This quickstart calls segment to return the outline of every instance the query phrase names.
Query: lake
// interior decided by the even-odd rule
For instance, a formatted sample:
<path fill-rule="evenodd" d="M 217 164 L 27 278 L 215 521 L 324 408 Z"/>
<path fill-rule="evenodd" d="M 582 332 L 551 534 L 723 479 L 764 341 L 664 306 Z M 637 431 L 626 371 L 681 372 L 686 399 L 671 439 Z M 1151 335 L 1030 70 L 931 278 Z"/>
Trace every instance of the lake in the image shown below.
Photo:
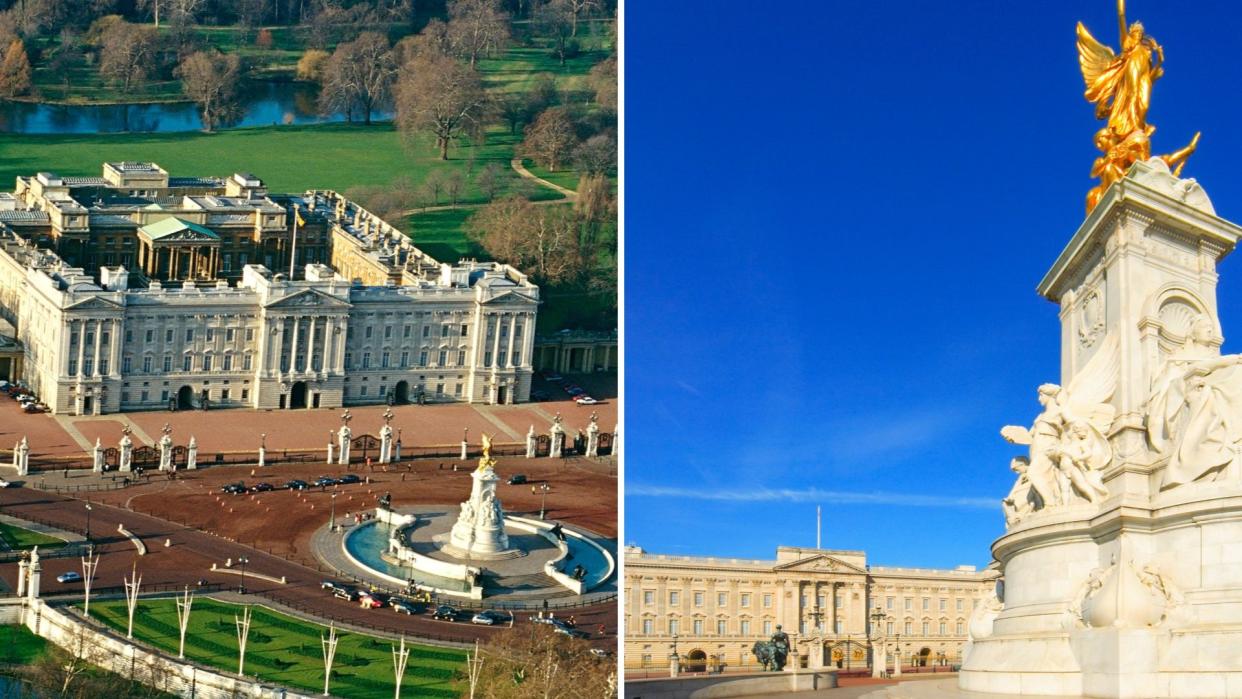
<path fill-rule="evenodd" d="M 201 130 L 202 125 L 196 105 L 189 103 L 95 105 L 61 105 L 0 101 L 0 133 L 41 134 L 75 134 L 141 132 L 184 132 Z M 257 81 L 247 83 L 243 93 L 244 115 L 227 127 L 243 127 L 308 124 L 345 121 L 345 115 L 341 113 L 326 115 L 319 114 L 316 106 L 317 86 L 308 83 Z M 391 119 L 391 111 L 375 112 L 372 120 Z"/>

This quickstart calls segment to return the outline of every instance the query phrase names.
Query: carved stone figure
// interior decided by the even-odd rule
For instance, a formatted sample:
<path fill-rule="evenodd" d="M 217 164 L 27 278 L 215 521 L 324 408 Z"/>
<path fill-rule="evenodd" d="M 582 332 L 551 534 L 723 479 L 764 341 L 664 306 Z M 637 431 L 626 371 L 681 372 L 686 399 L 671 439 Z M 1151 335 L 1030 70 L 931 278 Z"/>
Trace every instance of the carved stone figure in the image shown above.
<path fill-rule="evenodd" d="M 1235 445 L 1242 440 L 1242 420 L 1238 419 L 1242 406 L 1242 355 L 1220 356 L 1213 321 L 1201 314 L 1193 322 L 1185 343 L 1167 357 L 1153 381 L 1147 407 L 1147 431 L 1149 442 L 1158 453 L 1169 458 L 1162 480 L 1162 488 L 1168 488 L 1209 476 L 1217 478 L 1234 463 Z"/>
<path fill-rule="evenodd" d="M 1043 506 L 1043 501 L 1037 490 L 1033 487 L 1027 474 L 1029 467 L 1029 457 L 1019 456 L 1011 459 L 1011 468 L 1018 476 L 1008 496 L 1001 501 L 1008 527 L 1016 524 L 1021 518 Z"/>
<path fill-rule="evenodd" d="M 1059 473 L 1062 480 L 1060 489 L 1063 495 L 1068 494 L 1071 490 L 1093 504 L 1107 497 L 1107 490 L 1103 483 L 1100 469 L 1111 460 L 1111 448 L 1105 438 L 1084 421 L 1076 419 L 1068 428 L 1062 439 L 1058 462 Z"/>

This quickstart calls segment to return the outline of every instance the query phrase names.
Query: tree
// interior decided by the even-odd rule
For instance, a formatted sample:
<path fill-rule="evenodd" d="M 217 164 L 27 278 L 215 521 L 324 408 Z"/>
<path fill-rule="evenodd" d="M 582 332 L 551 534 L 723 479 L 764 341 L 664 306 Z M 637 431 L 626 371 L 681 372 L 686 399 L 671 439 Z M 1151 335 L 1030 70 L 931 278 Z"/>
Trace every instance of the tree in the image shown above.
<path fill-rule="evenodd" d="M 392 51 L 386 37 L 376 32 L 364 32 L 356 40 L 340 44 L 324 66 L 321 99 L 326 111 L 332 112 L 343 111 L 352 117 L 352 109 L 356 106 L 362 111 L 365 123 L 370 124 L 373 112 L 390 101 L 394 76 Z"/>
<path fill-rule="evenodd" d="M 556 172 L 579 144 L 574 122 L 565 107 L 552 107 L 543 112 L 526 129 L 521 151 L 524 155 Z"/>
<path fill-rule="evenodd" d="M 31 66 L 22 41 L 15 38 L 9 44 L 0 63 L 0 95 L 11 97 L 23 94 L 28 91 L 31 85 Z"/>
<path fill-rule="evenodd" d="M 604 174 L 616 170 L 617 154 L 617 144 L 611 133 L 601 133 L 592 136 L 575 148 L 572 156 L 577 169 L 586 174 Z"/>
<path fill-rule="evenodd" d="M 99 70 L 102 75 L 114 82 L 121 83 L 127 93 L 133 85 L 145 82 L 154 65 L 158 36 L 156 30 L 150 27 L 135 25 L 121 20 L 107 25 L 100 37 L 101 44 Z"/>
<path fill-rule="evenodd" d="M 80 39 L 72 30 L 67 28 L 61 31 L 59 43 L 47 63 L 48 67 L 54 74 L 59 75 L 66 89 L 70 87 L 74 71 L 85 64 L 86 58 Z"/>
<path fill-rule="evenodd" d="M 447 37 L 450 45 L 456 54 L 464 58 L 468 58 L 469 65 L 474 68 L 479 55 L 492 55 L 503 48 L 509 39 L 509 16 L 500 8 L 497 0 L 449 0 L 448 11 Z"/>
<path fill-rule="evenodd" d="M 308 49 L 298 61 L 296 75 L 299 80 L 322 82 L 323 74 L 326 63 L 330 57 L 329 53 L 320 49 Z"/>
<path fill-rule="evenodd" d="M 573 8 L 573 0 L 550 0 L 536 11 L 534 17 L 537 30 L 542 36 L 552 39 L 554 44 L 554 53 L 560 61 L 560 65 L 564 66 L 568 57 L 576 52 L 576 44 L 570 42 L 576 31 L 576 15 Z"/>
<path fill-rule="evenodd" d="M 453 171 L 445 180 L 444 186 L 447 194 L 453 206 L 458 204 L 460 194 L 465 184 L 465 180 L 463 174 L 459 171 Z"/>
<path fill-rule="evenodd" d="M 575 699 L 586 696 L 606 698 L 605 687 L 615 686 L 616 662 L 592 655 L 588 645 L 556 633 L 546 624 L 529 624 L 501 630 L 479 649 L 482 662 L 476 694 L 486 699 Z M 591 694 L 584 694 L 584 688 L 590 688 Z"/>
<path fill-rule="evenodd" d="M 209 132 L 222 120 L 238 112 L 237 86 L 241 70 L 240 57 L 235 54 L 222 54 L 217 49 L 193 53 L 183 61 L 178 69 L 184 93 L 199 105 L 204 130 Z"/>
<path fill-rule="evenodd" d="M 594 66 L 589 73 L 588 83 L 595 93 L 595 101 L 601 108 L 616 113 L 618 106 L 618 96 L 617 75 L 618 69 L 616 55 L 607 58 Z"/>
<path fill-rule="evenodd" d="M 543 282 L 558 283 L 576 280 L 584 271 L 584 256 L 579 237 L 580 225 L 573 211 L 567 206 L 540 206 L 516 195 L 508 195 L 478 209 L 466 222 L 467 234 L 485 248 L 493 258 L 530 271 Z"/>
<path fill-rule="evenodd" d="M 424 193 L 431 201 L 433 205 L 439 205 L 439 199 L 440 193 L 444 190 L 446 183 L 443 173 L 438 170 L 432 170 L 426 176 L 422 184 L 422 189 Z"/>
<path fill-rule="evenodd" d="M 408 36 L 400 40 L 394 50 L 397 65 L 403 66 L 417 57 L 429 55 L 447 56 L 452 54 L 452 45 L 447 24 L 439 19 L 432 19 L 427 24 L 418 34 Z"/>
<path fill-rule="evenodd" d="M 263 28 L 258 33 L 255 40 L 256 47 L 262 49 L 270 49 L 273 44 L 273 36 L 271 30 L 267 28 Z"/>
<path fill-rule="evenodd" d="M 475 183 L 479 190 L 485 194 L 489 202 L 494 200 L 501 187 L 501 180 L 503 169 L 500 165 L 494 162 L 488 162 L 475 176 Z"/>
<path fill-rule="evenodd" d="M 477 72 L 452 58 L 445 56 L 426 55 L 417 57 L 403 70 L 397 84 L 396 119 L 398 126 L 407 133 L 425 131 L 434 134 L 441 160 L 447 160 L 451 139 L 481 128 L 488 103 L 488 97 Z"/>
<path fill-rule="evenodd" d="M 568 7 L 568 11 L 571 19 L 571 36 L 577 36 L 578 23 L 580 19 L 590 16 L 591 13 L 600 9 L 600 0 L 563 0 Z"/>

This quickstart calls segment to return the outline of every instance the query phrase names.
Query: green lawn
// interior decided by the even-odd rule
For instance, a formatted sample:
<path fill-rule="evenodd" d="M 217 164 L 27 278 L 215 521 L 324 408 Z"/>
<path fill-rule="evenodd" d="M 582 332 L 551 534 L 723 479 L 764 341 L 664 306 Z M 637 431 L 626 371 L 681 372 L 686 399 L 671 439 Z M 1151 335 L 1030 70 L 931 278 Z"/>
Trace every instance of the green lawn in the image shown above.
<path fill-rule="evenodd" d="M 456 208 L 416 214 L 408 217 L 405 230 L 409 233 L 415 245 L 438 260 L 446 262 L 455 262 L 464 257 L 471 257 L 481 260 L 489 259 L 485 251 L 476 243 L 468 239 L 463 230 L 464 222 L 475 210 L 467 208 Z"/>
<path fill-rule="evenodd" d="M 45 652 L 48 646 L 48 641 L 36 635 L 24 626 L 18 625 L 2 625 L 0 629 L 0 663 L 27 665 L 33 662 Z"/>
<path fill-rule="evenodd" d="M 62 547 L 66 544 L 65 540 L 43 534 L 27 529 L 5 523 L 0 523 L 0 538 L 8 545 L 10 549 L 17 550 L 29 549 L 38 546 L 46 549 Z"/>
<path fill-rule="evenodd" d="M 357 185 L 386 185 L 401 177 L 407 177 L 416 185 L 435 169 L 446 175 L 457 170 L 466 175 L 466 185 L 458 200 L 465 203 L 487 200 L 472 179 L 489 161 L 501 166 L 503 186 L 527 188 L 509 166 L 516 139 L 500 128 L 488 132 L 484 145 L 463 144 L 452 150 L 448 161 L 441 161 L 430 139 L 425 137 L 405 138 L 390 124 L 337 124 L 264 127 L 228 130 L 214 133 L 39 135 L 0 134 L 0 187 L 9 191 L 17 177 L 48 171 L 64 176 L 99 176 L 104 161 L 145 160 L 157 162 L 174 176 L 226 176 L 239 171 L 251 172 L 263 179 L 272 192 L 299 192 L 311 188 L 344 190 Z M 536 198 L 560 198 L 559 194 L 541 187 Z"/>
<path fill-rule="evenodd" d="M 246 675 L 318 693 L 324 689 L 321 638 L 327 628 L 254 606 L 245 664 Z M 354 698 L 386 699 L 394 695 L 392 642 L 370 636 L 340 632 L 333 671 L 332 694 Z M 194 600 L 186 644 L 186 657 L 229 672 L 236 672 L 238 657 L 235 617 L 241 607 L 204 598 Z M 456 650 L 412 644 L 402 688 L 403 695 L 414 697 L 457 697 L 455 677 L 464 667 L 465 654 Z M 134 637 L 173 654 L 178 651 L 179 629 L 174 599 L 142 599 L 135 614 Z M 126 627 L 126 607 L 123 600 L 92 604 L 92 616 L 123 633 Z"/>
<path fill-rule="evenodd" d="M 526 169 L 536 176 L 572 191 L 577 191 L 581 174 L 571 167 L 563 167 L 559 170 L 552 171 L 542 167 L 529 158 L 523 158 L 523 164 Z"/>

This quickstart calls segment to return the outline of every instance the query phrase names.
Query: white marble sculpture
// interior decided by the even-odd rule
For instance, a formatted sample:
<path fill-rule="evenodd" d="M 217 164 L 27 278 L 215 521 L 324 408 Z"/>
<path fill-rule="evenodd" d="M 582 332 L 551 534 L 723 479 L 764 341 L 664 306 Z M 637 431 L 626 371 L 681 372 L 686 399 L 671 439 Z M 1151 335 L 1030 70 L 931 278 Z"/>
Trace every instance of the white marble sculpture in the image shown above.
<path fill-rule="evenodd" d="M 1001 433 L 1009 442 L 1029 446 L 1029 454 L 1010 463 L 1017 480 L 1002 504 L 1007 529 L 992 548 L 1005 590 L 996 603 L 975 611 L 958 681 L 962 689 L 994 694 L 1132 699 L 1234 696 L 1242 684 L 1242 567 L 1238 563 L 1242 522 L 1242 356 L 1222 354 L 1216 294 L 1219 262 L 1242 240 L 1242 228 L 1219 217 L 1199 184 L 1174 177 L 1161 160 L 1139 162 L 1106 192 L 1037 287 L 1040 295 L 1061 306 L 1060 382 L 1039 387 L 1042 410 L 1029 428 L 1008 426 Z"/>
<path fill-rule="evenodd" d="M 525 441 L 526 446 L 525 459 L 531 459 L 536 457 L 536 448 L 537 440 L 535 432 L 534 425 L 532 424 L 529 429 Z"/>
<path fill-rule="evenodd" d="M 96 442 L 92 450 L 92 471 L 95 473 L 102 473 L 104 470 L 104 452 L 101 443 L 101 439 L 97 438 Z"/>
<path fill-rule="evenodd" d="M 186 466 L 187 470 L 197 470 L 197 453 L 198 449 L 195 437 L 191 435 L 187 448 L 187 461 Z"/>
<path fill-rule="evenodd" d="M 461 512 L 450 533 L 448 551 L 454 555 L 467 558 L 493 558 L 508 555 L 510 551 L 509 541 L 504 529 L 504 515 L 500 501 L 496 496 L 496 487 L 500 480 L 494 470 L 495 460 L 490 456 L 491 438 L 487 435 L 483 435 L 483 455 L 480 459 L 478 468 L 472 473 L 472 491 L 468 501 L 461 503 Z"/>
<path fill-rule="evenodd" d="M 590 417 L 590 421 L 587 430 L 586 457 L 594 458 L 598 456 L 599 436 L 600 429 L 598 423 L 598 416 L 593 412 Z"/>
<path fill-rule="evenodd" d="M 338 432 L 338 465 L 348 465 L 350 462 L 351 430 L 347 425 L 343 425 Z"/>
<path fill-rule="evenodd" d="M 386 424 L 380 429 L 380 442 L 379 463 L 390 463 L 392 454 L 392 440 L 393 430 L 390 425 Z"/>
<path fill-rule="evenodd" d="M 565 432 L 561 415 L 558 413 L 555 417 L 550 432 L 551 441 L 550 454 L 550 458 L 560 458 L 562 455 L 562 450 Z"/>
<path fill-rule="evenodd" d="M 22 439 L 16 446 L 14 452 L 15 467 L 19 476 L 27 476 L 29 473 L 29 445 L 26 435 Z"/>

